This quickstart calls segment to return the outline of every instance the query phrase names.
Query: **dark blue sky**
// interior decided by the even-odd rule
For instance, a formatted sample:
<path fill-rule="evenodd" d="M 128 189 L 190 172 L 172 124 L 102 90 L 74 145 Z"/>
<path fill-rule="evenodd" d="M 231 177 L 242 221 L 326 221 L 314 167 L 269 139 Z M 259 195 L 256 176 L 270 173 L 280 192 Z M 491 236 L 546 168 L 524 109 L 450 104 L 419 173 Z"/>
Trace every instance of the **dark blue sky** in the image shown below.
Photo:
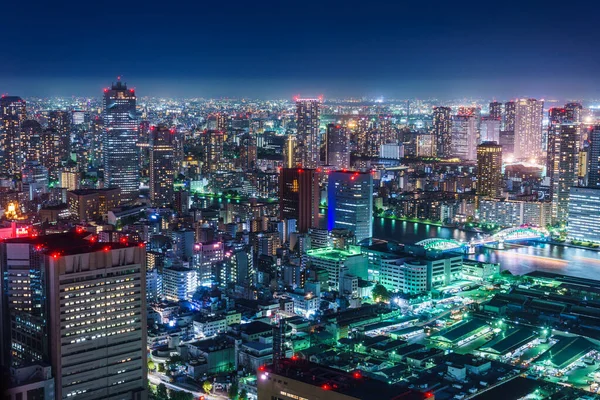
<path fill-rule="evenodd" d="M 0 48 L 0 92 L 26 95 L 96 95 L 119 74 L 142 95 L 291 97 L 295 93 L 309 94 L 420 97 L 496 96 L 501 99 L 519 96 L 553 97 L 600 97 L 598 72 L 600 65 L 598 47 L 600 32 L 595 21 L 600 5 L 549 1 L 426 1 L 420 0 L 306 1 L 152 1 L 39 1 L 3 1 L 2 11 L 3 44 Z"/>

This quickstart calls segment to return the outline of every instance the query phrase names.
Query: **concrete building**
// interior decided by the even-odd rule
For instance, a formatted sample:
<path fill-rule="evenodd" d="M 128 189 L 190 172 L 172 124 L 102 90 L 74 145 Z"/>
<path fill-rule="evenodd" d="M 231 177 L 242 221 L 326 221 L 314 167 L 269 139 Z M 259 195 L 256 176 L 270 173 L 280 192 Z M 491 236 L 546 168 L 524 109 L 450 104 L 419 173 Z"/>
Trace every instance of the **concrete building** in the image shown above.
<path fill-rule="evenodd" d="M 339 286 L 341 268 L 347 268 L 347 273 L 362 279 L 367 280 L 368 276 L 368 260 L 366 255 L 362 254 L 359 247 L 355 246 L 349 246 L 348 250 L 343 250 L 331 248 L 311 249 L 306 252 L 307 262 L 311 264 L 311 269 L 322 269 L 328 272 L 328 280 L 330 287 L 337 289 Z"/>
<path fill-rule="evenodd" d="M 548 202 L 526 201 L 495 199 L 482 199 L 479 203 L 479 221 L 483 223 L 490 223 L 505 227 L 519 226 L 525 224 L 544 227 L 551 222 L 552 216 L 552 204 Z"/>
<path fill-rule="evenodd" d="M 74 233 L 7 240 L 0 245 L 2 273 L 9 284 L 1 289 L 2 314 L 1 323 L 3 364 L 15 366 L 44 362 L 51 364 L 56 399 L 79 397 L 87 399 L 147 399 L 145 248 L 135 244 L 90 242 Z"/>
<path fill-rule="evenodd" d="M 600 243 L 600 188 L 570 187 L 568 223 L 567 226 L 567 234 L 570 239 L 596 243 Z"/>
<path fill-rule="evenodd" d="M 502 194 L 502 147 L 495 142 L 485 142 L 477 146 L 477 195 L 483 197 L 499 198 Z"/>
<path fill-rule="evenodd" d="M 542 144 L 542 130 L 543 110 L 544 104 L 543 100 L 529 99 L 520 99 L 515 102 L 514 137 L 515 137 L 514 154 L 515 158 L 528 160 L 532 158 L 538 158 L 541 156 Z"/>
<path fill-rule="evenodd" d="M 451 146 L 451 157 L 457 157 L 462 160 L 471 161 L 475 161 L 477 158 L 477 145 L 478 141 L 477 118 L 473 115 L 456 115 L 452 117 Z"/>
<path fill-rule="evenodd" d="M 559 130 L 559 134 L 556 138 L 555 148 L 554 167 L 552 183 L 553 220 L 558 223 L 566 223 L 568 216 L 570 187 L 578 185 L 578 170 L 580 134 L 580 124 L 561 124 Z"/>
<path fill-rule="evenodd" d="M 320 122 L 320 108 L 321 98 L 304 99 L 298 98 L 296 100 L 297 145 L 296 148 L 296 165 L 300 165 L 304 168 L 315 169 L 320 166 L 320 140 L 319 136 Z"/>
<path fill-rule="evenodd" d="M 354 232 L 356 237 L 356 242 L 373 237 L 372 236 L 373 192 L 373 176 L 369 173 L 363 173 L 348 171 L 338 171 L 329 173 L 328 190 L 328 217 L 327 226 L 329 231 L 335 228 L 349 229 Z"/>
<path fill-rule="evenodd" d="M 113 209 L 119 206 L 120 202 L 120 188 L 107 188 L 105 189 L 81 189 L 67 192 L 67 200 L 71 214 L 77 217 L 81 221 L 94 221 L 102 218 L 107 215 L 109 210 Z"/>
<path fill-rule="evenodd" d="M 195 292 L 198 284 L 196 271 L 191 269 L 180 266 L 171 266 L 163 269 L 163 294 L 166 299 L 170 301 L 175 301 L 190 300 Z"/>

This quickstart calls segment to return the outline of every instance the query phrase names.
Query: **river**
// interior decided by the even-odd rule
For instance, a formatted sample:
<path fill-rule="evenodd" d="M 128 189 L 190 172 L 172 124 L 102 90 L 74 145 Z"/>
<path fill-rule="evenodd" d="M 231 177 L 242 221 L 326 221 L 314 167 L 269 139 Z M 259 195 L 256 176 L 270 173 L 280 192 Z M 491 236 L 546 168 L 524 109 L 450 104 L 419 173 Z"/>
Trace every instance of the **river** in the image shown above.
<path fill-rule="evenodd" d="M 514 274 L 522 274 L 537 270 L 591 279 L 600 279 L 600 252 L 596 251 L 531 241 L 517 244 L 507 245 L 506 250 L 497 250 L 478 246 L 477 253 L 468 257 L 474 259 L 500 263 L 501 269 L 510 271 Z M 468 241 L 478 234 L 457 229 L 389 219 L 375 218 L 373 224 L 373 237 L 386 240 L 392 240 L 404 244 L 412 244 L 424 239 L 434 237 Z"/>

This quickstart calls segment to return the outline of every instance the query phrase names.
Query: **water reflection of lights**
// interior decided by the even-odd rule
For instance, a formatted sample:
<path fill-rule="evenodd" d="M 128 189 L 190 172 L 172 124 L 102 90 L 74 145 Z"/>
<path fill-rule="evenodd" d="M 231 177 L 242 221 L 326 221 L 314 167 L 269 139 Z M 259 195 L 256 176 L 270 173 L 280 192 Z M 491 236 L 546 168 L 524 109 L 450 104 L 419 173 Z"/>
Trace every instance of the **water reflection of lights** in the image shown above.
<path fill-rule="evenodd" d="M 519 253 L 507 253 L 503 255 L 503 256 L 507 258 L 522 259 L 541 259 L 547 262 L 553 262 L 559 264 L 567 264 L 570 262 L 567 260 L 565 260 L 551 257 Z"/>

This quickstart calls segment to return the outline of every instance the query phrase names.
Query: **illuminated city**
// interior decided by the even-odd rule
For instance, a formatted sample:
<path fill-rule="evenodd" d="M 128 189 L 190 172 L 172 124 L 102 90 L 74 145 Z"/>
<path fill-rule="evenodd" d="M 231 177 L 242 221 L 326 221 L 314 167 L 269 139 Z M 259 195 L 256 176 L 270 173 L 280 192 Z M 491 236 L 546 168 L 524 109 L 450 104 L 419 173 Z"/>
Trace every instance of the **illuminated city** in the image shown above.
<path fill-rule="evenodd" d="M 566 51 L 578 67 L 563 81 L 554 64 L 553 40 L 518 36 L 524 26 L 548 35 L 547 16 L 524 4 L 519 11 L 531 26 L 500 8 L 482 24 L 483 10 L 460 11 L 441 5 L 435 12 L 423 5 L 371 5 L 362 14 L 357 7 L 325 4 L 312 11 L 280 4 L 194 5 L 173 11 L 151 1 L 143 7 L 127 3 L 106 10 L 71 4 L 72 11 L 62 15 L 60 5 L 25 10 L 17 3 L 6 6 L 17 22 L 31 17 L 32 28 L 23 34 L 23 49 L 0 49 L 0 118 L 0 352 L 3 400 L 337 400 L 600 399 L 600 99 L 596 72 L 583 65 L 598 34 L 579 16 L 558 30 L 575 43 Z M 56 45 L 40 48 L 34 64 L 30 49 L 46 32 Z M 547 52 L 539 60 L 523 55 L 525 43 Z M 439 39 L 447 37 L 462 44 L 449 51 Z M 434 22 L 420 22 L 417 15 L 431 15 Z M 127 33 L 128 16 L 138 33 Z M 9 16 L 6 31 L 18 31 Z M 329 26 L 313 32 L 307 23 Z M 64 21 L 50 28 L 46 21 Z"/>

